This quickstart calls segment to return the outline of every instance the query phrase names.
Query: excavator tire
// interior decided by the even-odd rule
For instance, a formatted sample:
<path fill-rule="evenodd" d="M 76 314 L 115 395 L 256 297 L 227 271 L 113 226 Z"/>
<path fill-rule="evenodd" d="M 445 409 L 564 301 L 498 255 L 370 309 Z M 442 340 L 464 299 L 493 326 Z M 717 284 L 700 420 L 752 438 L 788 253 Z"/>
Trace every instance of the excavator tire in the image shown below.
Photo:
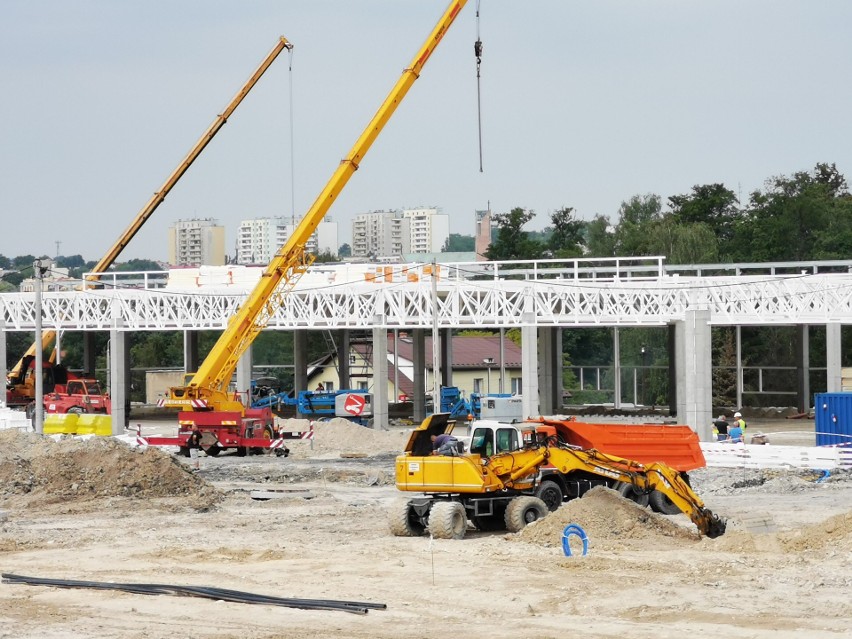
<path fill-rule="evenodd" d="M 664 494 L 660 491 L 654 490 L 649 496 L 649 503 L 653 511 L 666 515 L 673 515 L 680 514 L 681 510 Z"/>
<path fill-rule="evenodd" d="M 535 491 L 535 496 L 542 500 L 545 504 L 550 512 L 553 512 L 561 506 L 563 499 L 562 489 L 556 482 L 548 480 L 543 480 Z"/>
<path fill-rule="evenodd" d="M 440 501 L 433 504 L 429 514 L 428 530 L 431 536 L 437 539 L 463 539 L 467 528 L 467 521 L 465 509 L 461 503 L 449 501 Z"/>
<path fill-rule="evenodd" d="M 543 518 L 549 514 L 548 506 L 539 498 L 531 496 L 520 496 L 512 499 L 508 504 L 505 515 L 505 519 L 506 529 L 510 532 L 519 532 L 529 524 Z"/>
<path fill-rule="evenodd" d="M 415 516 L 407 500 L 396 502 L 390 511 L 389 520 L 390 530 L 394 536 L 410 537 L 421 536 L 425 533 L 425 528 Z"/>
<path fill-rule="evenodd" d="M 624 497 L 636 503 L 641 507 L 646 507 L 649 505 L 650 495 L 637 488 L 632 484 L 628 482 L 618 482 L 614 488 Z"/>

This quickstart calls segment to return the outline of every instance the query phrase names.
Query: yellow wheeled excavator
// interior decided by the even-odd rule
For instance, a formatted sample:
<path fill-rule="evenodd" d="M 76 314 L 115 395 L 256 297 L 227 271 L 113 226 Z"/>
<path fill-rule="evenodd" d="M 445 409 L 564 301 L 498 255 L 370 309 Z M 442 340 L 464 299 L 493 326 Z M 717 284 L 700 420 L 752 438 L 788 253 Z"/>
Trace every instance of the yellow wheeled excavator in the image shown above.
<path fill-rule="evenodd" d="M 655 490 L 660 492 L 689 517 L 703 535 L 714 538 L 725 534 L 726 522 L 710 511 L 676 470 L 660 462 L 643 464 L 590 449 L 583 449 L 562 444 L 556 439 L 519 438 L 520 445 L 488 457 L 480 452 L 452 455 L 436 455 L 432 453 L 432 436 L 452 432 L 452 424 L 448 414 L 435 414 L 428 417 L 411 435 L 404 454 L 396 458 L 395 476 L 397 488 L 402 491 L 424 493 L 401 504 L 390 516 L 391 531 L 398 536 L 414 536 L 428 533 L 434 537 L 460 539 L 464 537 L 469 518 L 479 530 L 506 530 L 517 533 L 528 524 L 544 517 L 564 500 L 580 496 L 596 484 L 615 488 L 626 485 L 638 494 L 648 494 Z"/>

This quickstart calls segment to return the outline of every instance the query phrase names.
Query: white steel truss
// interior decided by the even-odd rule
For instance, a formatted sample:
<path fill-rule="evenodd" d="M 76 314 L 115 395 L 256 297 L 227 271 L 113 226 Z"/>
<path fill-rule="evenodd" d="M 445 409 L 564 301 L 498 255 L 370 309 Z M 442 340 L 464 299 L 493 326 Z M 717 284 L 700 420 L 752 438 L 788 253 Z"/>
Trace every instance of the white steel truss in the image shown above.
<path fill-rule="evenodd" d="M 852 275 L 848 268 L 835 273 L 808 268 L 793 274 L 777 274 L 774 268 L 763 275 L 690 275 L 661 268 L 660 258 L 652 258 L 651 266 L 639 271 L 635 266 L 593 267 L 576 260 L 566 268 L 566 262 L 542 261 L 523 263 L 472 263 L 443 265 L 434 297 L 431 277 L 420 276 L 410 281 L 385 282 L 373 280 L 301 286 L 284 297 L 284 304 L 272 317 L 268 328 L 281 330 L 353 328 L 432 328 L 435 310 L 440 328 L 550 326 L 572 327 L 664 325 L 683 318 L 690 310 L 709 310 L 711 325 L 744 325 L 852 323 Z M 120 282 L 98 289 L 42 293 L 42 323 L 45 330 L 218 330 L 225 327 L 252 286 L 248 284 L 221 289 L 171 290 L 166 287 L 122 286 Z M 0 295 L 0 315 L 6 331 L 29 331 L 35 328 L 35 293 L 4 293 Z M 142 281 L 163 281 L 146 274 Z M 411 265 L 410 269 L 425 269 L 424 265 Z"/>

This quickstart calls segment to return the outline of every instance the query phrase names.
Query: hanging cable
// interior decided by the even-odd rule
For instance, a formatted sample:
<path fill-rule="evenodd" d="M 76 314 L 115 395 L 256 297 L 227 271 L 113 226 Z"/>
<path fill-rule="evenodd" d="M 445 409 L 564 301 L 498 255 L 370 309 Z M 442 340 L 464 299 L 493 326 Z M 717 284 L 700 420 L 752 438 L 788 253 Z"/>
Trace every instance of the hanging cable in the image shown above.
<path fill-rule="evenodd" d="M 292 229 L 294 230 L 296 226 L 295 201 L 294 140 L 294 120 L 293 97 L 293 73 L 292 69 L 293 55 L 293 47 L 288 50 L 289 86 L 289 117 L 290 139 L 291 183 L 291 209 Z"/>
<path fill-rule="evenodd" d="M 481 102 L 480 73 L 481 60 L 483 47 L 480 37 L 480 0 L 477 0 L 476 11 L 476 34 L 477 38 L 474 44 L 474 51 L 476 59 L 477 100 L 478 124 L 479 156 L 479 171 L 483 172 L 482 130 Z"/>

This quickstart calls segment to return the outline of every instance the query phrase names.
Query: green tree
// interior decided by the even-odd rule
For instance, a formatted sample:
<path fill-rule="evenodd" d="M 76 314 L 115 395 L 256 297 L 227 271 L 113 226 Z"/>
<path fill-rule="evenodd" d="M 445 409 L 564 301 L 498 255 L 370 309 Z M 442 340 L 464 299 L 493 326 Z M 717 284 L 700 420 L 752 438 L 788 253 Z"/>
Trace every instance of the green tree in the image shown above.
<path fill-rule="evenodd" d="M 527 232 L 523 230 L 524 225 L 532 219 L 535 215 L 533 211 L 518 207 L 513 209 L 509 213 L 499 214 L 494 214 L 492 218 L 496 226 L 496 235 L 486 252 L 486 257 L 490 260 L 529 260 L 541 257 L 544 248 L 540 243 L 530 240 Z"/>
<path fill-rule="evenodd" d="M 344 243 L 339 247 L 338 254 L 340 258 L 344 258 L 351 257 L 352 252 L 351 247 L 348 243 Z"/>
<path fill-rule="evenodd" d="M 475 239 L 473 236 L 450 233 L 447 240 L 442 248 L 442 252 L 473 252 L 475 249 Z"/>
<path fill-rule="evenodd" d="M 791 177 L 779 176 L 768 181 L 765 191 L 756 191 L 751 195 L 748 207 L 735 230 L 735 241 L 729 249 L 733 261 L 796 261 L 812 259 L 815 254 L 844 254 L 848 256 L 852 246 L 844 244 L 850 237 L 850 198 L 846 181 L 833 164 L 817 164 L 812 172 L 797 172 Z"/>
<path fill-rule="evenodd" d="M 735 193 L 721 184 L 714 184 L 693 186 L 691 194 L 675 195 L 668 198 L 671 209 L 670 215 L 677 224 L 682 225 L 703 224 L 710 229 L 719 242 L 725 243 L 731 241 L 736 223 L 740 216 L 738 199 Z"/>
<path fill-rule="evenodd" d="M 615 230 L 615 256 L 640 256 L 653 254 L 651 247 L 651 230 L 654 223 L 661 219 L 661 201 L 659 196 L 654 194 L 636 195 L 621 204 L 619 211 L 619 220 Z"/>
<path fill-rule="evenodd" d="M 703 223 L 694 223 L 678 224 L 672 216 L 667 216 L 653 225 L 648 244 L 651 253 L 665 256 L 669 264 L 704 264 L 717 262 L 719 258 L 718 243 L 717 237 L 709 226 Z"/>
<path fill-rule="evenodd" d="M 551 214 L 552 230 L 547 241 L 547 246 L 552 257 L 564 258 L 577 257 L 583 255 L 583 222 L 575 219 L 573 207 L 564 207 L 555 211 Z"/>
<path fill-rule="evenodd" d="M 594 219 L 584 224 L 585 243 L 587 250 L 587 255 L 591 257 L 613 257 L 615 254 L 615 236 L 608 218 L 602 215 L 597 214 Z"/>

